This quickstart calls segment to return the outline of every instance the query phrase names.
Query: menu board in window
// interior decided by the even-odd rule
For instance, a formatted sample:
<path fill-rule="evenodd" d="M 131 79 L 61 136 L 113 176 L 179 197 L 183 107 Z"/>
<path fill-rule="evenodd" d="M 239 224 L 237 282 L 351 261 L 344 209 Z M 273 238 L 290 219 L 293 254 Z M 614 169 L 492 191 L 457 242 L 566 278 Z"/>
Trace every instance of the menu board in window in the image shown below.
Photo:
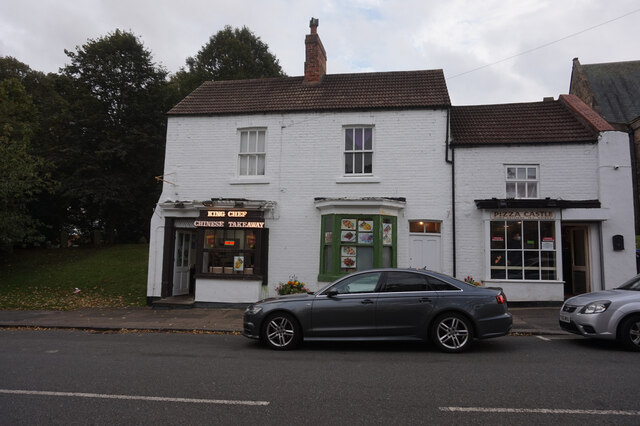
<path fill-rule="evenodd" d="M 388 223 L 383 223 L 382 230 L 382 239 L 383 245 L 388 246 L 392 245 L 393 241 L 393 228 L 392 224 Z"/>
<path fill-rule="evenodd" d="M 342 246 L 341 249 L 341 255 L 344 256 L 355 256 L 357 252 L 357 247 L 349 246 Z"/>
<path fill-rule="evenodd" d="M 342 257 L 341 260 L 341 267 L 344 268 L 356 268 L 356 257 Z"/>
<path fill-rule="evenodd" d="M 355 230 L 356 228 L 356 219 L 342 219 L 341 222 L 341 229 L 344 230 Z"/>
<path fill-rule="evenodd" d="M 354 231 L 342 231 L 341 234 L 341 241 L 344 242 L 352 242 L 356 241 L 356 232 Z"/>
<path fill-rule="evenodd" d="M 369 245 L 373 244 L 374 240 L 373 233 L 358 233 L 358 243 L 361 244 Z"/>
<path fill-rule="evenodd" d="M 373 221 L 369 220 L 359 220 L 358 223 L 358 231 L 361 232 L 372 232 L 373 230 Z"/>
<path fill-rule="evenodd" d="M 238 272 L 239 271 L 244 271 L 244 256 L 234 256 L 234 259 L 233 270 Z"/>

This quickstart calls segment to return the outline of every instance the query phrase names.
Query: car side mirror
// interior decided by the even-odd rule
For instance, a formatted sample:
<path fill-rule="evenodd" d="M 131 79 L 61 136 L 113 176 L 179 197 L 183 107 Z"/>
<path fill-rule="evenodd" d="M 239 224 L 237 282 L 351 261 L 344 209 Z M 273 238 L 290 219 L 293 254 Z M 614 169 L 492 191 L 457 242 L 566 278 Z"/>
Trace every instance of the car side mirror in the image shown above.
<path fill-rule="evenodd" d="M 340 293 L 336 290 L 330 290 L 326 292 L 325 295 L 329 297 L 334 297 Z"/>

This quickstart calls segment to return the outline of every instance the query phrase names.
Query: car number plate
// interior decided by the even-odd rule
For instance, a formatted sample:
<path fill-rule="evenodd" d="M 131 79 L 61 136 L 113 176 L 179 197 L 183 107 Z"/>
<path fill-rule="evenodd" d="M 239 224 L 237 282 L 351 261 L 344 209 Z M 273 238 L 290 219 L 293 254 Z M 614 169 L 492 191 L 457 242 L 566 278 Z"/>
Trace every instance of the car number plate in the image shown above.
<path fill-rule="evenodd" d="M 563 322 L 570 323 L 570 316 L 561 314 L 560 313 L 559 320 Z"/>

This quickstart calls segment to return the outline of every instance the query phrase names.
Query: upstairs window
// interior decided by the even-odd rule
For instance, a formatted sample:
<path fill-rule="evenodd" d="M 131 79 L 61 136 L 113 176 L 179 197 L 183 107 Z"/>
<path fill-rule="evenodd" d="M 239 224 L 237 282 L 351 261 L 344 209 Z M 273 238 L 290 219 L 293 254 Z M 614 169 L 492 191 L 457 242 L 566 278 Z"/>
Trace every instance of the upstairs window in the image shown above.
<path fill-rule="evenodd" d="M 518 199 L 538 198 L 539 170 L 539 166 L 510 165 L 506 167 L 506 197 Z"/>
<path fill-rule="evenodd" d="M 240 144 L 238 161 L 239 165 L 238 172 L 239 176 L 265 176 L 266 138 L 266 130 L 262 129 L 240 130 Z"/>
<path fill-rule="evenodd" d="M 344 130 L 345 137 L 344 152 L 345 175 L 353 176 L 364 175 L 371 175 L 373 172 L 372 168 L 373 160 L 373 127 L 346 127 Z"/>

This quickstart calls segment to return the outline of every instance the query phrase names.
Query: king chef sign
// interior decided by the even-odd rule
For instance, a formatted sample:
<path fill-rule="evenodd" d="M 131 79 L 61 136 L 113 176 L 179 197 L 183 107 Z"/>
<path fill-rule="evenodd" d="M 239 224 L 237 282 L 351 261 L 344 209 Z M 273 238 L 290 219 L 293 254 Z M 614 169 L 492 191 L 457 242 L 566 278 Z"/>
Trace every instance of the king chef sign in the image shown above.
<path fill-rule="evenodd" d="M 198 219 L 194 221 L 194 226 L 198 227 L 219 228 L 264 228 L 264 217 L 262 211 L 248 210 L 202 210 Z"/>

